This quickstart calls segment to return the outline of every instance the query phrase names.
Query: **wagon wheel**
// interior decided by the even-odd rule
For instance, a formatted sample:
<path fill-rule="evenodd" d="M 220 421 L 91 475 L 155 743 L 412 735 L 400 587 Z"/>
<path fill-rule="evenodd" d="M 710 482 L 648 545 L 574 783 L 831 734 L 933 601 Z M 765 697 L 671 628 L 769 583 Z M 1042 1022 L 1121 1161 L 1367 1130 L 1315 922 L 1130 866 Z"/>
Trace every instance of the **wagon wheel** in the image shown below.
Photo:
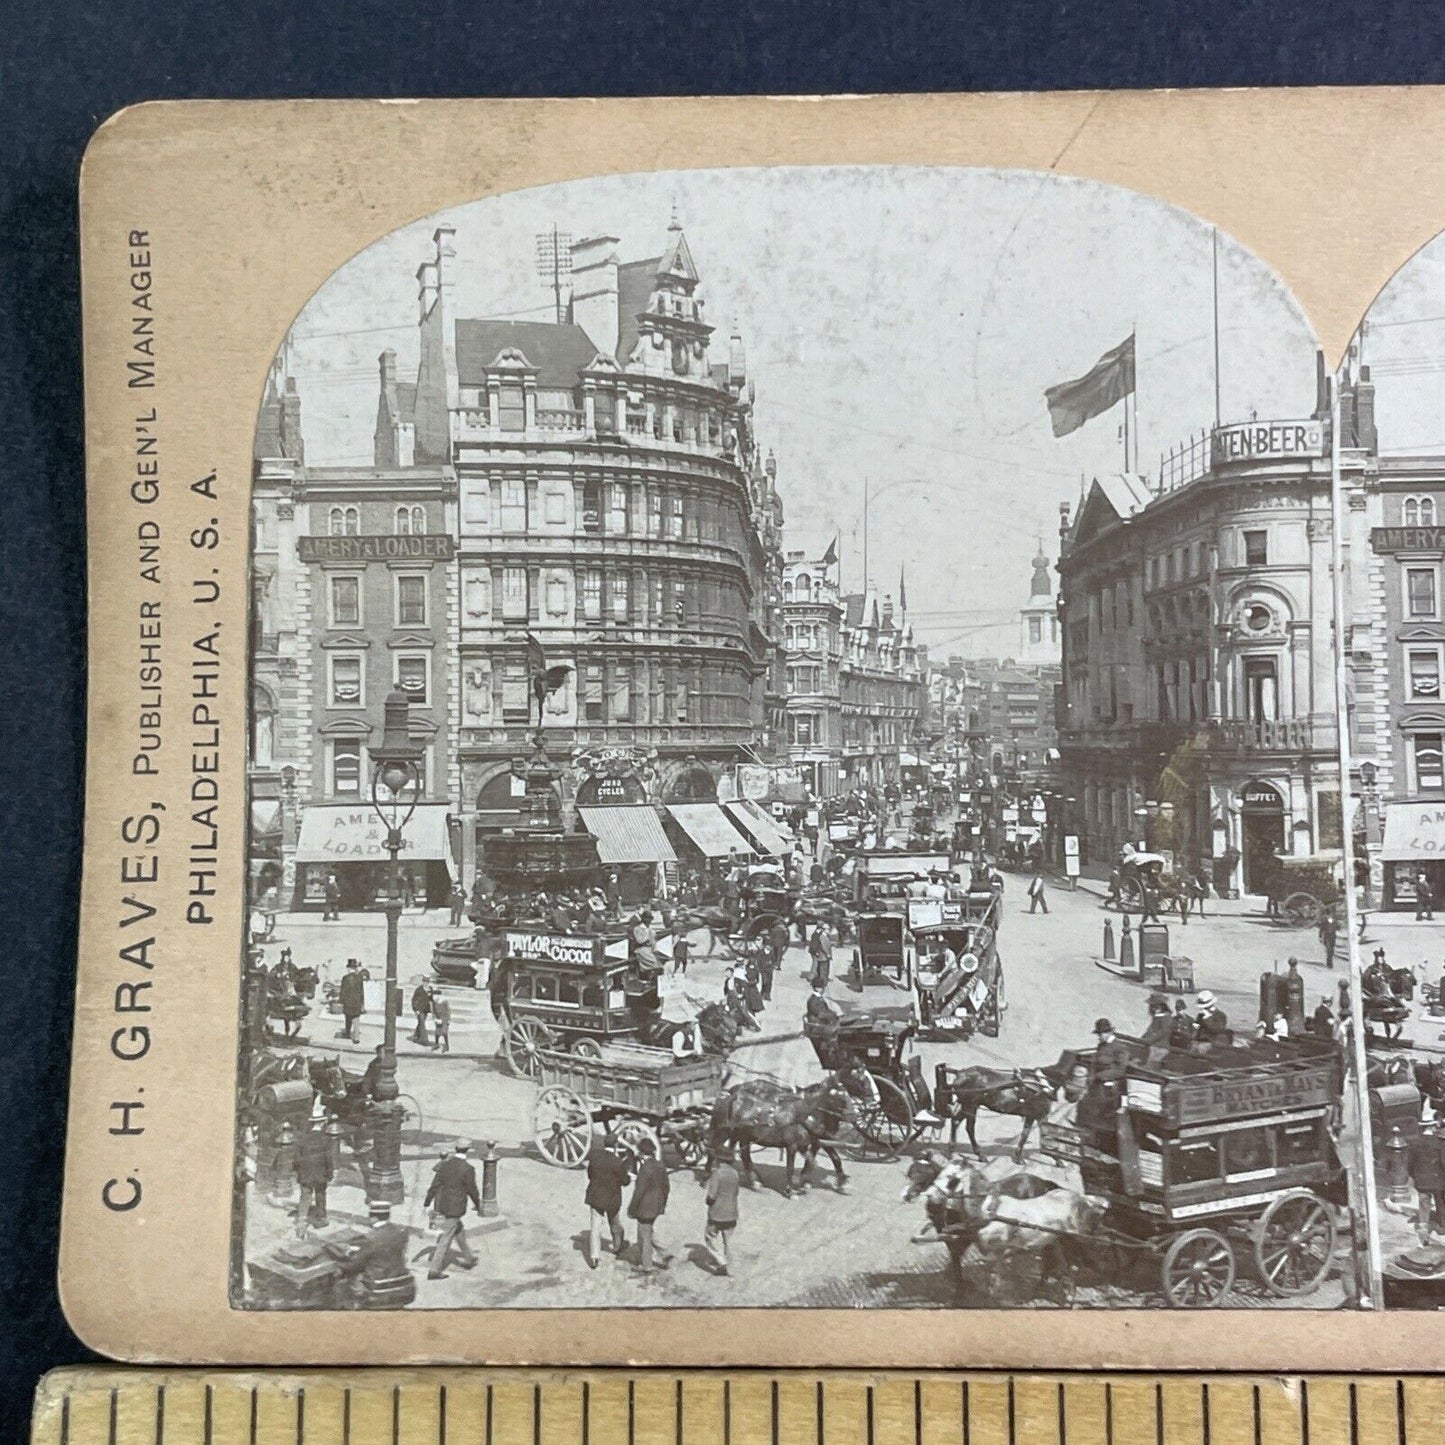
<path fill-rule="evenodd" d="M 618 1121 L 611 1127 L 615 1139 L 629 1147 L 635 1155 L 641 1155 L 640 1145 L 645 1138 L 651 1141 L 658 1157 L 661 1153 L 661 1143 L 657 1130 L 640 1119 L 628 1117 Z"/>
<path fill-rule="evenodd" d="M 579 1058 L 599 1059 L 603 1056 L 600 1044 L 595 1039 L 585 1036 L 578 1036 L 571 1041 L 569 1048 L 572 1055 Z"/>
<path fill-rule="evenodd" d="M 592 1143 L 593 1123 L 590 1107 L 580 1095 L 565 1087 L 554 1085 L 543 1089 L 535 1101 L 532 1114 L 533 1138 L 543 1157 L 553 1164 L 565 1168 L 578 1168 L 587 1162 Z"/>
<path fill-rule="evenodd" d="M 1253 1228 L 1251 1238 L 1255 1265 L 1265 1288 L 1279 1297 L 1296 1297 L 1312 1293 L 1326 1280 L 1336 1243 L 1336 1225 L 1327 1205 L 1307 1190 L 1293 1190 L 1273 1200 Z"/>
<path fill-rule="evenodd" d="M 512 1073 L 517 1077 L 539 1078 L 541 1073 L 540 1051 L 555 1049 L 558 1043 L 556 1036 L 545 1024 L 531 1018 L 519 1018 L 512 1021 L 506 1036 L 507 1060 Z"/>
<path fill-rule="evenodd" d="M 1318 921 L 1320 913 L 1320 902 L 1314 895 L 1303 891 L 1288 894 L 1281 907 L 1282 915 L 1287 923 L 1296 926 L 1306 926 L 1314 924 Z"/>
<path fill-rule="evenodd" d="M 1222 1235 L 1207 1228 L 1196 1228 L 1179 1235 L 1170 1243 L 1162 1264 L 1162 1284 L 1168 1306 L 1176 1308 L 1212 1308 L 1220 1306 L 1227 1298 L 1236 1274 L 1236 1262 L 1232 1244 Z"/>
<path fill-rule="evenodd" d="M 997 1014 L 1001 1015 L 1008 1009 L 1004 975 L 1000 960 L 997 964 L 996 982 L 994 992 Z"/>
<path fill-rule="evenodd" d="M 857 1100 L 855 1104 L 855 1123 L 859 1133 L 888 1157 L 894 1157 L 922 1130 L 913 1120 L 913 1110 L 903 1089 L 890 1078 L 875 1073 L 872 1077 L 879 1093 L 876 1105 Z"/>
<path fill-rule="evenodd" d="M 693 1170 L 703 1163 L 707 1155 L 705 1132 L 706 1123 L 685 1119 L 667 1130 L 667 1142 L 671 1144 L 683 1165 Z"/>

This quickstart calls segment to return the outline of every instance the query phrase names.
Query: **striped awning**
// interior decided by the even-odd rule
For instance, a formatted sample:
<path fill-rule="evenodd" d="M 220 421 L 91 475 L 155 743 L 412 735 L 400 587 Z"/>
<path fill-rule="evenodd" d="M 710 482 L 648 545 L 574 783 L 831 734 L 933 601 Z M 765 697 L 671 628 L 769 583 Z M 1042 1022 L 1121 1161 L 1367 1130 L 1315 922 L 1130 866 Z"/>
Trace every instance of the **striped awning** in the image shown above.
<path fill-rule="evenodd" d="M 754 840 L 760 852 L 767 856 L 775 857 L 790 852 L 792 842 L 770 815 L 751 800 L 739 800 L 722 805 L 729 819 Z"/>
<path fill-rule="evenodd" d="M 653 863 L 676 861 L 676 855 L 663 830 L 659 816 L 653 807 L 643 804 L 619 806 L 580 806 L 577 811 L 587 830 L 596 840 L 599 861 L 604 864 Z"/>
<path fill-rule="evenodd" d="M 735 851 L 741 855 L 749 855 L 756 851 L 754 845 L 730 820 L 718 803 L 669 804 L 668 811 L 696 847 L 708 858 L 723 858 Z"/>

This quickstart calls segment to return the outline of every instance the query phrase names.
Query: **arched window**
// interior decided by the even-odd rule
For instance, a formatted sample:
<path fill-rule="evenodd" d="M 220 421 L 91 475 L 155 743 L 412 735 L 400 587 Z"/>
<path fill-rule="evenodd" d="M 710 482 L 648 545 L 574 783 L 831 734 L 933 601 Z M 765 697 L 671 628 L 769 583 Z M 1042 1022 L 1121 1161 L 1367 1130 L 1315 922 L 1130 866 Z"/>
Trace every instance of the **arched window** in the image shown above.
<path fill-rule="evenodd" d="M 790 580 L 785 580 L 783 586 L 783 593 L 785 601 L 792 601 L 794 596 L 794 583 Z"/>
<path fill-rule="evenodd" d="M 359 513 L 357 507 L 347 507 L 345 511 L 344 532 L 346 536 L 360 536 Z"/>
<path fill-rule="evenodd" d="M 411 508 L 410 524 L 412 535 L 425 535 L 427 530 L 425 512 L 423 507 L 418 505 Z"/>
<path fill-rule="evenodd" d="M 411 535 L 411 509 L 405 505 L 396 507 L 394 527 L 395 535 Z"/>
<path fill-rule="evenodd" d="M 1403 520 L 1406 527 L 1422 526 L 1426 527 L 1435 525 L 1436 515 L 1435 499 L 1431 497 L 1411 497 L 1406 498 L 1403 505 Z"/>
<path fill-rule="evenodd" d="M 807 574 L 801 574 L 797 579 L 797 598 L 801 601 L 808 601 L 811 596 L 811 580 Z"/>
<path fill-rule="evenodd" d="M 329 535 L 339 536 L 344 534 L 345 526 L 344 510 L 340 507 L 331 507 L 329 515 Z"/>

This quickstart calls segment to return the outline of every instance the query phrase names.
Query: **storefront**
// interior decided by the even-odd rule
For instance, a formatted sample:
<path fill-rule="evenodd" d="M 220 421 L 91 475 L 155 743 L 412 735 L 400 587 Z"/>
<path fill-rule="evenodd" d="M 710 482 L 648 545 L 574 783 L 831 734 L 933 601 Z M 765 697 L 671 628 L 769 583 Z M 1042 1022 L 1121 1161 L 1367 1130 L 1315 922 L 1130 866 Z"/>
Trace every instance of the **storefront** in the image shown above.
<path fill-rule="evenodd" d="M 1285 833 L 1285 805 L 1283 796 L 1273 784 L 1251 780 L 1240 791 L 1243 866 L 1245 892 L 1262 893 L 1272 889 L 1278 866 L 1276 859 L 1287 852 Z"/>
<path fill-rule="evenodd" d="M 623 902 L 629 905 L 645 902 L 665 890 L 664 866 L 677 861 L 677 856 L 663 829 L 658 813 L 650 804 L 615 806 L 578 805 L 579 822 L 595 840 L 598 860 L 605 870 L 616 873 Z"/>
<path fill-rule="evenodd" d="M 1413 909 L 1416 904 L 1416 876 L 1423 871 L 1437 899 L 1445 899 L 1445 801 L 1390 803 L 1386 805 L 1384 840 L 1380 853 L 1384 876 L 1383 906 L 1387 909 Z"/>
<path fill-rule="evenodd" d="M 303 811 L 296 853 L 297 872 L 296 907 L 316 911 L 325 907 L 327 879 L 334 876 L 340 892 L 340 909 L 350 911 L 371 909 L 388 894 L 390 869 L 386 846 L 387 829 L 374 809 L 364 804 L 310 806 Z M 403 845 L 398 857 L 403 900 L 433 909 L 447 905 L 452 886 L 447 821 L 448 809 L 446 804 L 420 804 L 403 828 Z"/>
<path fill-rule="evenodd" d="M 740 859 L 749 858 L 756 851 L 752 843 L 730 820 L 718 803 L 682 803 L 669 805 L 667 812 L 677 831 L 673 835 L 674 839 L 681 842 L 685 851 L 691 849 L 694 859 L 700 856 L 703 860 L 724 860 L 735 853 Z"/>

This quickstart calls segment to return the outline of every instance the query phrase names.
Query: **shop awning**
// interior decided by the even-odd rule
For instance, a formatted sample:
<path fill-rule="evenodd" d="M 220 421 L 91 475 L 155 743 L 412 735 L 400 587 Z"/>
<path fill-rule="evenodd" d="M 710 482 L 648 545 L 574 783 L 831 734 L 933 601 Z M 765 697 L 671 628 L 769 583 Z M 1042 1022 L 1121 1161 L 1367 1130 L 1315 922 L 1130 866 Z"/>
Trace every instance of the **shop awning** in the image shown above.
<path fill-rule="evenodd" d="M 387 862 L 386 829 L 376 812 L 367 804 L 313 805 L 303 811 L 296 855 L 297 863 Z M 403 829 L 403 846 L 398 857 L 403 862 L 447 861 L 449 857 L 446 804 L 419 804 Z"/>
<path fill-rule="evenodd" d="M 1381 857 L 1384 862 L 1426 861 L 1445 860 L 1445 802 L 1408 802 L 1386 804 L 1385 829 Z"/>
<path fill-rule="evenodd" d="M 662 828 L 660 819 L 653 806 L 644 805 L 580 806 L 577 811 L 587 830 L 596 839 L 599 862 L 605 864 L 653 863 L 676 861 L 676 855 Z"/>
<path fill-rule="evenodd" d="M 692 841 L 707 858 L 727 857 L 733 851 L 746 855 L 756 851 L 749 839 L 735 827 L 718 803 L 669 804 L 668 811 Z"/>
<path fill-rule="evenodd" d="M 773 818 L 751 800 L 740 800 L 722 805 L 731 821 L 755 842 L 758 850 L 765 855 L 775 857 L 790 852 L 791 840 L 779 827 Z"/>

